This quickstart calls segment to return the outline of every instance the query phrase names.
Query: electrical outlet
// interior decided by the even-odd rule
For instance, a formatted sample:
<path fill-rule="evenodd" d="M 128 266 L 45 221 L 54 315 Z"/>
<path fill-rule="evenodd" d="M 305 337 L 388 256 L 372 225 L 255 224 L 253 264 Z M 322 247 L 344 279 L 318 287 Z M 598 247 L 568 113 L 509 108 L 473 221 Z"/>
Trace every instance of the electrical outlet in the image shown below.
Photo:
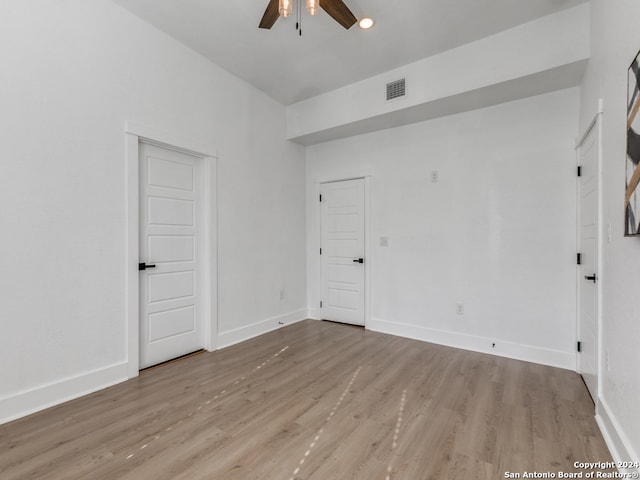
<path fill-rule="evenodd" d="M 456 305 L 456 314 L 459 315 L 464 315 L 464 304 L 461 302 L 457 302 Z"/>
<path fill-rule="evenodd" d="M 431 182 L 433 183 L 437 183 L 439 180 L 439 174 L 437 170 L 433 170 L 430 174 Z"/>

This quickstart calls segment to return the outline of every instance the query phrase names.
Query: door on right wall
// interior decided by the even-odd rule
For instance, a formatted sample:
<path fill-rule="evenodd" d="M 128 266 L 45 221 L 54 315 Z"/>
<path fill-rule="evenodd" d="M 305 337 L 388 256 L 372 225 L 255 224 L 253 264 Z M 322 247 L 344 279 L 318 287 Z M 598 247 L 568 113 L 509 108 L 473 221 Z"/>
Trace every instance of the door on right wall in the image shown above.
<path fill-rule="evenodd" d="M 322 300 L 321 309 L 322 319 L 357 325 L 365 325 L 365 270 L 367 266 L 365 256 L 365 197 L 364 178 L 321 184 L 321 276 Z"/>
<path fill-rule="evenodd" d="M 598 205 L 599 188 L 598 165 L 599 145 L 597 121 L 584 138 L 579 148 L 578 156 L 581 172 L 579 179 L 579 231 L 580 245 L 579 290 L 580 304 L 579 335 L 580 349 L 579 358 L 580 372 L 595 403 L 598 393 L 598 284 L 599 280 L 598 261 L 599 236 Z"/>

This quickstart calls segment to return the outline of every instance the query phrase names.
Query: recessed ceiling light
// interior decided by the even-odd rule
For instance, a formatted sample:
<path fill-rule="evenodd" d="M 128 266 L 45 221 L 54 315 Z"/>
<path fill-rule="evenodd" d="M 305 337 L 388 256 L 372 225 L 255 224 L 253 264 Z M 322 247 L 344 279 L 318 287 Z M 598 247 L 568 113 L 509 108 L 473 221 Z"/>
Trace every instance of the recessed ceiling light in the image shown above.
<path fill-rule="evenodd" d="M 363 17 L 358 23 L 359 27 L 364 30 L 366 30 L 371 29 L 374 25 L 375 23 L 373 19 L 369 17 Z"/>

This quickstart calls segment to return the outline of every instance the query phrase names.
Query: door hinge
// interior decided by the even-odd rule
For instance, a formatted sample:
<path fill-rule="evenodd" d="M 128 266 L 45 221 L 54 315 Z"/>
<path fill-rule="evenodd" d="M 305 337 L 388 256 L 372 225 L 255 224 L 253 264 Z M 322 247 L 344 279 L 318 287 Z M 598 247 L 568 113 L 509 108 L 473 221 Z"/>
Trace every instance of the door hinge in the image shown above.
<path fill-rule="evenodd" d="M 320 248 L 320 255 L 322 255 L 322 248 Z"/>
<path fill-rule="evenodd" d="M 583 167 L 579 166 L 577 168 L 577 176 L 580 177 L 582 176 L 582 168 Z"/>
<path fill-rule="evenodd" d="M 320 308 L 323 308 L 323 303 L 324 302 L 320 301 Z"/>
<path fill-rule="evenodd" d="M 322 202 L 322 194 L 320 194 L 319 197 L 319 201 Z"/>
<path fill-rule="evenodd" d="M 582 258 L 581 253 L 577 253 L 577 265 L 581 265 L 582 263 Z"/>
<path fill-rule="evenodd" d="M 579 352 L 579 354 L 582 350 L 582 346 L 581 341 L 578 341 L 577 344 L 577 352 Z"/>

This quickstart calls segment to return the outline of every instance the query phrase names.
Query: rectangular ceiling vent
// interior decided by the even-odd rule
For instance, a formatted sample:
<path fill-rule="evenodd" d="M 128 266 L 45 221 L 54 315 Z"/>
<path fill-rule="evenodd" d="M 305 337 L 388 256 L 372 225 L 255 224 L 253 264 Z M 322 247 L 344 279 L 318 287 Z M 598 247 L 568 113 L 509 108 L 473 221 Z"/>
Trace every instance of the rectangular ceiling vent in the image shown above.
<path fill-rule="evenodd" d="M 387 101 L 402 97 L 406 95 L 406 88 L 405 83 L 406 79 L 404 78 L 398 80 L 390 82 L 386 84 L 386 99 Z"/>

